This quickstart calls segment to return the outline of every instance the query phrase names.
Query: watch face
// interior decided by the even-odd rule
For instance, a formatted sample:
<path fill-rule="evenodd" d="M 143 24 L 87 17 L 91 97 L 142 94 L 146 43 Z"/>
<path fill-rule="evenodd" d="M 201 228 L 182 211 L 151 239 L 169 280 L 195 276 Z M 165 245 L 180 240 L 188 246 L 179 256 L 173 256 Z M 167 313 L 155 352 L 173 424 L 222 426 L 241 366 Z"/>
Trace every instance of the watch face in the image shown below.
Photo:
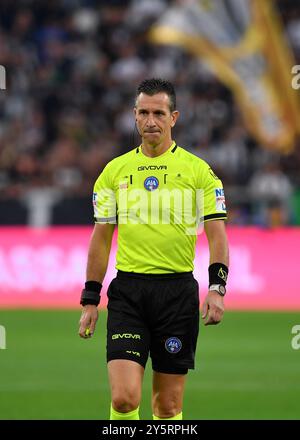
<path fill-rule="evenodd" d="M 220 285 L 219 288 L 220 293 L 223 295 L 225 295 L 226 291 L 225 287 L 222 285 Z"/>

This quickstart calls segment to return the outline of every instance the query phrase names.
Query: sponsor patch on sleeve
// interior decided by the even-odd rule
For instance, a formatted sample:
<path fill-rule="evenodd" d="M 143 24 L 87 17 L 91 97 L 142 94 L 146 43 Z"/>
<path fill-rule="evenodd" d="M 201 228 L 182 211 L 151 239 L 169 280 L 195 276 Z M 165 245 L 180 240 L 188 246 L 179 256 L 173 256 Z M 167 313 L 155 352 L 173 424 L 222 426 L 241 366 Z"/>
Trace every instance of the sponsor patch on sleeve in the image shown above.
<path fill-rule="evenodd" d="M 225 200 L 224 189 L 222 188 L 217 188 L 216 190 L 215 188 L 216 202 L 216 211 L 220 212 L 218 211 L 226 212 L 226 207 Z"/>
<path fill-rule="evenodd" d="M 94 192 L 93 195 L 93 206 L 96 206 L 97 204 L 97 200 L 98 198 L 97 193 Z"/>

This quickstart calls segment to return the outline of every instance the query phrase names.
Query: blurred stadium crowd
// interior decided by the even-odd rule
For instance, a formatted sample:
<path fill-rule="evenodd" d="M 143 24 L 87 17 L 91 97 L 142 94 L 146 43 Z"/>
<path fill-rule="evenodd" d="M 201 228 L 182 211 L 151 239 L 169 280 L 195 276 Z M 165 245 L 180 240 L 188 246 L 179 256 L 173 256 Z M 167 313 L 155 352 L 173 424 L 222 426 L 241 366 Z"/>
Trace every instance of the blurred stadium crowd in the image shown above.
<path fill-rule="evenodd" d="M 230 224 L 255 224 L 270 226 L 300 223 L 300 145 L 296 145 L 294 154 L 283 156 L 261 147 L 244 130 L 238 109 L 234 103 L 231 92 L 217 81 L 202 62 L 178 48 L 152 45 L 147 38 L 147 30 L 173 1 L 161 0 L 116 0 L 112 1 L 86 0 L 19 1 L 1 0 L 0 31 L 0 64 L 6 67 L 8 88 L 0 94 L 0 224 L 91 224 L 93 220 L 91 197 L 93 184 L 107 162 L 139 144 L 139 137 L 134 130 L 133 105 L 136 85 L 146 77 L 164 77 L 174 82 L 178 97 L 178 108 L 182 112 L 173 136 L 179 145 L 207 160 L 223 181 L 226 190 Z M 277 1 L 284 24 L 285 32 L 294 51 L 296 63 L 300 65 L 300 6 L 293 0 Z"/>

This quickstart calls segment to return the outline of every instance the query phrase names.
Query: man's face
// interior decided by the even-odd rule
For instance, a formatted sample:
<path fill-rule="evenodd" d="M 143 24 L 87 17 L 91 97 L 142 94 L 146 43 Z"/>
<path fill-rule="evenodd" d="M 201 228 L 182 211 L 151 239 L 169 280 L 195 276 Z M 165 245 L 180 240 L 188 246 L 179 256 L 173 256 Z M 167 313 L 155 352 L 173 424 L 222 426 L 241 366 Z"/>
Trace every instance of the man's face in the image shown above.
<path fill-rule="evenodd" d="M 160 93 L 150 96 L 144 93 L 139 93 L 141 94 L 137 97 L 136 106 L 134 110 L 138 130 L 143 140 L 147 141 L 147 143 L 154 145 L 160 144 L 165 139 L 171 138 L 171 130 L 174 126 L 179 114 L 177 110 L 171 113 L 169 97 L 166 93 Z"/>

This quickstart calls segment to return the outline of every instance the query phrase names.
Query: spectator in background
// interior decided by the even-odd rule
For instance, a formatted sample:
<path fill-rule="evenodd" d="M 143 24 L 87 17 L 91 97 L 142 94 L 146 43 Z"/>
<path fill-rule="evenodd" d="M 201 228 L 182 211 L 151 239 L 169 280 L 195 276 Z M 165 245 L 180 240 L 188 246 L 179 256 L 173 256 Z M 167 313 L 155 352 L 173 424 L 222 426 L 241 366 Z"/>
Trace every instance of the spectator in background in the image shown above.
<path fill-rule="evenodd" d="M 254 218 L 256 223 L 272 227 L 275 226 L 281 226 L 288 223 L 290 214 L 290 198 L 292 194 L 292 186 L 287 176 L 284 175 L 278 164 L 273 162 L 266 165 L 252 176 L 250 183 L 250 195 L 252 199 L 254 208 Z"/>
<path fill-rule="evenodd" d="M 288 204 L 280 202 L 281 209 L 272 208 L 270 212 L 280 212 L 284 217 L 279 220 L 266 220 L 263 214 L 251 216 L 248 207 L 239 209 L 244 204 L 241 198 L 261 166 L 262 148 L 245 133 L 230 91 L 215 79 L 206 65 L 177 47 L 152 46 L 147 39 L 147 30 L 172 2 L 168 0 L 114 0 L 109 2 L 90 0 L 58 0 L 54 2 L 38 2 L 31 0 L 16 2 L 2 0 L 0 20 L 0 63 L 7 69 L 7 90 L 0 92 L 0 200 L 12 200 L 15 205 L 28 193 L 41 195 L 50 188 L 63 197 L 87 197 L 85 205 L 89 205 L 91 183 L 113 157 L 127 152 L 133 141 L 133 126 L 128 98 L 134 94 L 133 84 L 147 76 L 163 76 L 172 81 L 178 91 L 178 105 L 185 111 L 175 130 L 175 135 L 179 145 L 190 147 L 193 153 L 212 163 L 226 185 L 228 198 L 235 207 L 235 222 L 242 223 L 271 221 L 285 224 L 290 218 L 289 213 L 282 213 Z M 296 56 L 299 55 L 299 33 L 300 9 L 293 1 L 277 0 Z M 295 189 L 300 188 L 299 173 L 299 158 L 295 152 L 291 160 L 282 160 L 281 172 Z M 183 128 L 191 127 L 187 133 Z"/>

